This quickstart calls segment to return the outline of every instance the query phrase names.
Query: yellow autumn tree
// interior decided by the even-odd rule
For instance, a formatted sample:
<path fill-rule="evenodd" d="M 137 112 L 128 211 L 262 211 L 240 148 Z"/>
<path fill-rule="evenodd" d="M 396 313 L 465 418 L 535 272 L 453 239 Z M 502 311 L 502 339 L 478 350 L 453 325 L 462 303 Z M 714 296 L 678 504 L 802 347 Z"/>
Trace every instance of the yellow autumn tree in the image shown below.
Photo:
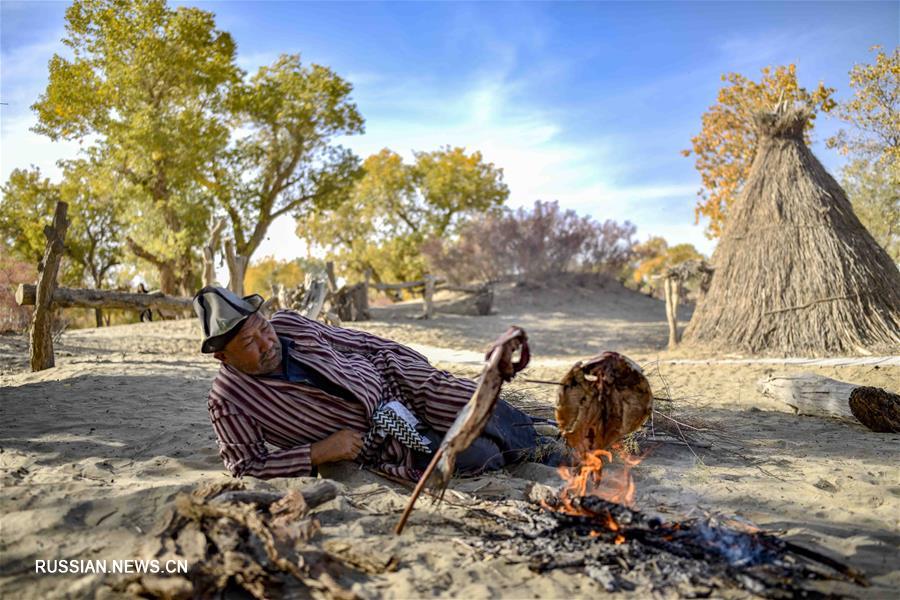
<path fill-rule="evenodd" d="M 895 48 L 891 54 L 876 45 L 872 50 L 876 55 L 872 64 L 857 64 L 850 70 L 850 85 L 854 92 L 852 97 L 838 106 L 835 114 L 848 126 L 827 141 L 829 147 L 835 148 L 850 159 L 841 172 L 841 183 L 849 198 L 858 217 L 880 245 L 886 250 L 895 262 L 900 262 L 900 48 Z"/>
<path fill-rule="evenodd" d="M 298 260 L 278 260 L 271 255 L 252 263 L 245 273 L 245 294 L 259 294 L 266 298 L 271 297 L 273 284 L 280 284 L 286 287 L 293 288 L 304 282 L 304 270 Z"/>
<path fill-rule="evenodd" d="M 689 260 L 700 260 L 706 258 L 691 244 L 678 244 L 670 247 L 665 239 L 655 235 L 646 241 L 635 246 L 634 253 L 638 260 L 637 264 L 631 274 L 631 278 L 638 289 L 649 288 L 652 294 L 656 286 L 654 282 L 654 276 L 662 275 L 668 268 Z"/>
<path fill-rule="evenodd" d="M 815 112 L 828 112 L 834 108 L 833 90 L 820 82 L 812 92 L 798 85 L 795 64 L 785 66 L 762 68 L 762 78 L 757 82 L 738 73 L 728 73 L 721 77 L 727 85 L 719 90 L 716 103 L 701 116 L 701 132 L 691 139 L 691 148 L 681 152 L 685 156 L 695 156 L 695 165 L 701 176 L 702 188 L 698 193 L 699 199 L 695 209 L 696 222 L 702 217 L 708 218 L 707 236 L 714 238 L 721 234 L 730 206 L 739 193 L 748 174 L 756 150 L 757 134 L 752 119 L 756 112 L 773 108 L 780 101 L 807 104 L 814 114 L 807 124 L 807 137 L 814 124 Z"/>

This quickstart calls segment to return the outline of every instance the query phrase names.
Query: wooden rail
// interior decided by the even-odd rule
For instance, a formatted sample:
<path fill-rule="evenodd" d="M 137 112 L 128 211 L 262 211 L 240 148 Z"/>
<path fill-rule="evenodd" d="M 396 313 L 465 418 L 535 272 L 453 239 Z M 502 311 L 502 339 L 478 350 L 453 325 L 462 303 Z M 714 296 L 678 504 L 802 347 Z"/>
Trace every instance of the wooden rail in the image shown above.
<path fill-rule="evenodd" d="M 145 294 L 102 290 L 57 287 L 52 291 L 52 304 L 61 307 L 105 308 L 140 310 L 156 308 L 180 310 L 191 309 L 192 298 L 169 296 L 158 292 Z M 36 305 L 36 286 L 32 284 L 20 284 L 17 289 L 15 297 L 18 304 L 24 306 Z"/>

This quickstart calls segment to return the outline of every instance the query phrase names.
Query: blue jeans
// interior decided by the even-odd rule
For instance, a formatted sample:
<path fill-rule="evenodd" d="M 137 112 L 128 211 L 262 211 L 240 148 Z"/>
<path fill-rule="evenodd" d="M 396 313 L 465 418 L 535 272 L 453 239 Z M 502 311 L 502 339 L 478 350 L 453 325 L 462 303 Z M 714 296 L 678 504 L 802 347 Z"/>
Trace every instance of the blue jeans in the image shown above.
<path fill-rule="evenodd" d="M 465 450 L 457 456 L 455 474 L 460 475 L 476 475 L 485 471 L 496 470 L 508 465 L 523 461 L 534 455 L 539 439 L 531 417 L 499 398 L 481 435 Z M 434 454 L 413 451 L 413 467 L 424 471 Z M 430 428 L 421 433 L 429 439 L 433 448 L 439 447 L 444 435 Z"/>

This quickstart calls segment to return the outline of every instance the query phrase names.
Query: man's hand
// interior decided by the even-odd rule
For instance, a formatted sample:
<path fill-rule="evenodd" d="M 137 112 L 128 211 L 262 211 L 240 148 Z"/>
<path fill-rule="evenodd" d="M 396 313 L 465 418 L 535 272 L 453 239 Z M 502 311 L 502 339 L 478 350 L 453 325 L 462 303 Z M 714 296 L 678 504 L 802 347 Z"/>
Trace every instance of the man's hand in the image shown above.
<path fill-rule="evenodd" d="M 355 459 L 359 454 L 363 445 L 363 434 L 352 430 L 341 430 L 310 446 L 310 460 L 313 465 Z"/>

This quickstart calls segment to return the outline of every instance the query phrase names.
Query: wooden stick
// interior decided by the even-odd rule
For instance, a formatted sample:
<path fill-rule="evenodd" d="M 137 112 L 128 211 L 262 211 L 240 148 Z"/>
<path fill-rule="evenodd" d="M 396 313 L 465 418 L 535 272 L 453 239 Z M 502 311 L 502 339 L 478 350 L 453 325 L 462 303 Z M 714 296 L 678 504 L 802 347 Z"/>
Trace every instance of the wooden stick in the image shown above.
<path fill-rule="evenodd" d="M 400 535 L 413 509 L 418 497 L 424 489 L 425 485 L 435 468 L 443 453 L 443 449 L 439 448 L 435 453 L 431 461 L 417 484 L 407 505 L 402 515 L 395 528 L 395 534 Z"/>
<path fill-rule="evenodd" d="M 863 574 L 847 565 L 818 552 L 797 544 L 790 541 L 784 540 L 784 543 L 787 550 L 806 558 L 826 565 L 863 587 L 869 587 L 870 584 Z"/>
<path fill-rule="evenodd" d="M 522 379 L 523 382 L 534 383 L 549 385 L 563 385 L 559 382 L 545 380 L 531 379 L 530 379 Z"/>

